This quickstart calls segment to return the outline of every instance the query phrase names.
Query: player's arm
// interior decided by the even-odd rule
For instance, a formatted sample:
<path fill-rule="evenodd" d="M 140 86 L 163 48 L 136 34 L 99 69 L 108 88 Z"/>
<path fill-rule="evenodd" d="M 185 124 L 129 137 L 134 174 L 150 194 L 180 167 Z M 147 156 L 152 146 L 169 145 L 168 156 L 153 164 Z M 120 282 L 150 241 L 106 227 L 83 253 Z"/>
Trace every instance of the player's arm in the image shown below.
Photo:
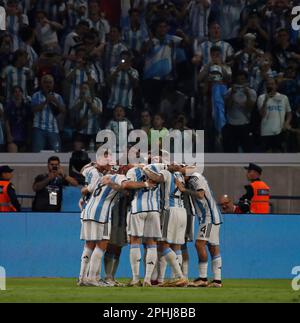
<path fill-rule="evenodd" d="M 176 184 L 178 188 L 181 192 L 181 193 L 195 197 L 199 199 L 203 199 L 205 196 L 205 191 L 203 189 L 197 190 L 191 190 L 186 188 L 184 184 L 177 179 L 176 180 Z"/>
<path fill-rule="evenodd" d="M 150 189 L 154 187 L 155 187 L 156 183 L 154 183 L 150 180 L 151 181 L 140 182 L 130 181 L 126 181 L 122 183 L 122 189 L 125 190 L 134 190 L 146 188 Z"/>
<path fill-rule="evenodd" d="M 143 169 L 145 173 L 150 179 L 156 183 L 163 183 L 164 181 L 164 176 L 161 174 L 156 173 L 150 170 L 150 169 L 146 167 Z"/>

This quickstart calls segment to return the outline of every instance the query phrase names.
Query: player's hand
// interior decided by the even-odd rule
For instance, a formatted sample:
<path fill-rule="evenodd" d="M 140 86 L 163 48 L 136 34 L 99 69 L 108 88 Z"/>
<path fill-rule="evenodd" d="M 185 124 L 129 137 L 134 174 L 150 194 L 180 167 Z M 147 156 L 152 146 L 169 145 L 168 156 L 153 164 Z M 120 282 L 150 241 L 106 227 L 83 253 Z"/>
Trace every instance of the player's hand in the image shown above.
<path fill-rule="evenodd" d="M 104 176 L 102 179 L 101 184 L 104 185 L 108 185 L 112 183 L 111 177 L 109 176 Z"/>
<path fill-rule="evenodd" d="M 177 188 L 183 193 L 187 190 L 186 189 L 184 185 L 184 184 L 177 179 L 175 180 Z"/>
<path fill-rule="evenodd" d="M 151 189 L 155 187 L 156 187 L 157 183 L 153 181 L 151 179 L 147 180 L 146 184 L 147 183 L 148 183 L 148 187 L 146 188 Z"/>

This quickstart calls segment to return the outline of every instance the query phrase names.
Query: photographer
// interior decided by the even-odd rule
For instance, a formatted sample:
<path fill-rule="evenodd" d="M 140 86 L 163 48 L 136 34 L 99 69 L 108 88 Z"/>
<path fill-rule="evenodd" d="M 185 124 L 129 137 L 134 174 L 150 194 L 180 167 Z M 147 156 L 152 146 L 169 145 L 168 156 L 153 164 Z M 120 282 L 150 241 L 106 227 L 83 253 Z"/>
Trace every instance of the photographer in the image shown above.
<path fill-rule="evenodd" d="M 59 134 L 58 123 L 57 118 L 59 114 L 64 114 L 66 110 L 62 97 L 58 93 L 53 92 L 54 86 L 54 78 L 50 75 L 44 75 L 41 80 L 41 90 L 37 92 L 32 96 L 32 100 L 31 104 L 34 115 L 33 128 L 33 152 L 39 152 L 42 150 L 47 148 L 47 146 L 55 151 L 59 152 L 61 149 L 61 140 Z"/>
<path fill-rule="evenodd" d="M 277 92 L 277 84 L 275 79 L 269 78 L 266 83 L 266 93 L 259 96 L 257 104 L 258 108 L 261 118 L 261 135 L 263 152 L 274 152 L 276 153 L 283 152 L 284 131 L 290 129 L 290 125 L 292 117 L 291 109 L 288 97 L 284 95 Z"/>
<path fill-rule="evenodd" d="M 69 106 L 71 108 L 74 104 L 75 100 L 79 97 L 80 93 L 80 88 L 83 82 L 87 82 L 92 90 L 96 82 L 96 73 L 91 63 L 88 59 L 86 55 L 87 54 L 85 48 L 79 47 L 76 52 L 76 66 L 72 69 L 70 71 L 66 76 L 67 81 L 70 83 Z"/>
<path fill-rule="evenodd" d="M 100 128 L 99 117 L 103 110 L 102 101 L 98 98 L 93 96 L 90 90 L 89 84 L 85 81 L 80 88 L 80 97 L 76 100 L 74 105 L 71 109 L 71 115 L 74 115 L 74 123 L 76 131 L 76 135 L 80 134 L 84 141 L 85 145 L 85 149 L 88 150 L 90 143 L 94 144 L 97 132 Z"/>
<path fill-rule="evenodd" d="M 63 191 L 63 186 L 68 185 L 74 186 L 78 186 L 77 180 L 65 174 L 63 169 L 60 164 L 60 161 L 58 157 L 53 156 L 48 159 L 48 173 L 39 175 L 36 177 L 33 185 L 33 189 L 36 194 L 34 199 L 32 208 L 34 212 L 58 212 L 61 210 Z"/>

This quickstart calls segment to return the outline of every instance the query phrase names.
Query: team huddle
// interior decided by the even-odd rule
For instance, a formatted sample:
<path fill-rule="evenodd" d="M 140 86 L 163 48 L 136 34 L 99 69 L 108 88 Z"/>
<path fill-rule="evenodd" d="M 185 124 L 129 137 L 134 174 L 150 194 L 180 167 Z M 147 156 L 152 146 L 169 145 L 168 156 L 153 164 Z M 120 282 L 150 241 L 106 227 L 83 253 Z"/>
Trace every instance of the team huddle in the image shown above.
<path fill-rule="evenodd" d="M 82 197 L 80 201 L 82 226 L 81 231 L 81 238 L 85 243 L 81 259 L 81 265 L 78 285 L 102 287 L 125 286 L 115 279 L 121 253 L 123 247 L 130 243 L 130 263 L 132 274 L 132 279 L 126 286 L 149 287 L 153 286 L 168 287 L 222 287 L 221 276 L 222 260 L 220 254 L 219 232 L 222 221 L 221 214 L 207 182 L 203 175 L 194 171 L 192 166 L 157 163 L 147 165 L 103 166 L 95 162 L 84 167 L 82 173 L 86 180 L 86 185 L 82 190 Z M 189 259 L 187 248 L 187 243 L 194 240 L 194 220 L 196 216 L 199 221 L 199 227 L 196 239 L 196 245 L 199 261 L 199 277 L 193 281 L 188 281 Z M 213 279 L 210 283 L 208 280 L 208 257 L 207 248 L 210 254 Z M 165 280 L 166 271 L 168 264 L 172 271 L 172 279 Z M 140 268 L 143 262 L 145 267 L 143 283 L 140 276 Z M 104 262 L 105 275 L 101 275 L 102 262 Z M 144 259 L 142 259 L 141 245 L 144 247 Z"/>

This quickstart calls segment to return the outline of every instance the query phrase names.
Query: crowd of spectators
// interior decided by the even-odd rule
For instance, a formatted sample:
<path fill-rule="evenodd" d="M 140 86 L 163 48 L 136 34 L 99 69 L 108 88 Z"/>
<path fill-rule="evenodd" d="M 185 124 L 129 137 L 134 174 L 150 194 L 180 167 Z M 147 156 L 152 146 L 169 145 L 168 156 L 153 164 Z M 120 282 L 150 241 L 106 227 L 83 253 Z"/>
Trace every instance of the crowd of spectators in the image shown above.
<path fill-rule="evenodd" d="M 152 129 L 163 131 L 170 129 L 205 129 L 206 152 L 300 152 L 300 33 L 291 29 L 291 10 L 299 1 L 279 0 L 177 0 L 170 1 L 134 0 L 7 0 L 1 2 L 6 10 L 7 29 L 0 34 L 0 73 L 1 77 L 0 94 L 0 151 L 15 152 L 38 152 L 43 150 L 70 151 L 81 148 L 94 151 L 96 134 L 101 129 L 110 129 L 118 133 L 119 122 L 128 121 L 128 131 L 142 128 L 150 134 Z"/>

